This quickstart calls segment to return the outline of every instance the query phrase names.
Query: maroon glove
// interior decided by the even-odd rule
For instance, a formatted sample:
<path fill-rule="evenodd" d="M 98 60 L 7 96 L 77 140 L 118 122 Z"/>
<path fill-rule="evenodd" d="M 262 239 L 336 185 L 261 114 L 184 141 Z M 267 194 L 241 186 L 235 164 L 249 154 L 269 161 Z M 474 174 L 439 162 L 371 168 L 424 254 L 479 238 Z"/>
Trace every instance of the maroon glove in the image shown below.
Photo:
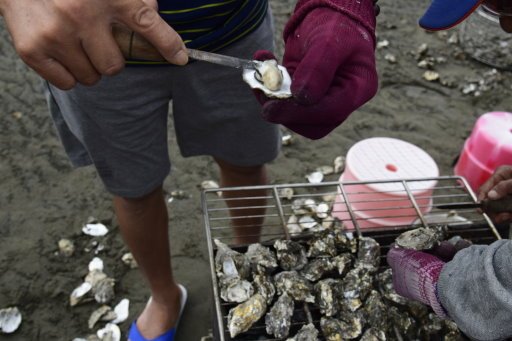
<path fill-rule="evenodd" d="M 283 63 L 292 77 L 292 99 L 282 100 L 271 100 L 259 92 L 258 99 L 263 105 L 263 117 L 270 122 L 282 124 L 297 133 L 312 139 L 318 139 L 326 135 L 345 120 L 350 114 L 374 96 L 378 86 L 378 80 L 375 63 L 375 12 L 372 0 L 299 0 L 294 13 L 287 24 L 284 31 L 285 49 Z M 274 58 L 268 51 L 258 51 L 254 57 L 260 60 Z"/>
<path fill-rule="evenodd" d="M 387 255 L 387 263 L 391 266 L 393 273 L 393 285 L 396 292 L 400 295 L 407 298 L 419 301 L 427 305 L 431 306 L 435 313 L 441 317 L 446 318 L 447 314 L 439 301 L 437 294 L 437 284 L 440 273 L 445 263 L 438 258 L 428 253 L 418 251 L 392 247 Z"/>

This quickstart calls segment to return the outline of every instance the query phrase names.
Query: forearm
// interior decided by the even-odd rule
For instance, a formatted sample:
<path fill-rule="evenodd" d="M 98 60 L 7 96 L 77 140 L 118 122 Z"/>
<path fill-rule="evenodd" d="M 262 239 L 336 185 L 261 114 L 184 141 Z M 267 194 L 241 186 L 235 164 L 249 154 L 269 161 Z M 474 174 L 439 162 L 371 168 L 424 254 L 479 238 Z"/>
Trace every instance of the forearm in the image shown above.
<path fill-rule="evenodd" d="M 441 273 L 437 287 L 439 299 L 449 315 L 468 336 L 478 340 L 500 340 L 512 336 L 512 240 L 502 240 L 494 243 L 489 246 L 476 245 L 460 251 L 453 259 L 445 265 Z"/>

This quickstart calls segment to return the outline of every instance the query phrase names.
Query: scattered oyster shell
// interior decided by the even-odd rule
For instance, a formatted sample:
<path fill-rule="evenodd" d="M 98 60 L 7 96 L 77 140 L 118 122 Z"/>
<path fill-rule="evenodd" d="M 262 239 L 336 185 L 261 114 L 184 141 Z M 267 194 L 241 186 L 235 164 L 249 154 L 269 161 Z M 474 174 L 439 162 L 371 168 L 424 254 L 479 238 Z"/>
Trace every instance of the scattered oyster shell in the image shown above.
<path fill-rule="evenodd" d="M 259 294 L 255 294 L 247 301 L 238 305 L 230 310 L 228 314 L 228 320 L 227 322 L 231 337 L 232 338 L 250 329 L 252 325 L 256 322 L 265 314 L 267 307 L 265 298 Z"/>
<path fill-rule="evenodd" d="M 284 146 L 288 146 L 292 144 L 293 142 L 293 135 L 289 134 L 283 134 L 282 137 L 282 145 Z"/>
<path fill-rule="evenodd" d="M 122 299 L 114 308 L 115 315 L 116 315 L 115 319 L 112 320 L 112 323 L 117 324 L 124 322 L 128 318 L 129 314 L 129 306 L 130 302 L 129 299 Z"/>
<path fill-rule="evenodd" d="M 345 166 L 345 162 L 346 158 L 343 156 L 339 156 L 335 158 L 333 163 L 334 165 L 334 172 L 336 173 L 340 173 L 344 171 Z"/>
<path fill-rule="evenodd" d="M 437 245 L 440 241 L 444 240 L 446 233 L 445 227 L 439 226 L 441 227 L 425 228 L 421 227 L 413 230 L 407 231 L 398 236 L 395 241 L 397 246 L 407 249 L 411 249 L 420 251 L 430 249 Z"/>
<path fill-rule="evenodd" d="M 291 297 L 290 298 L 285 291 L 279 298 L 267 314 L 265 318 L 266 330 L 267 333 L 274 336 L 279 339 L 287 337 L 289 335 L 289 331 L 291 324 L 291 318 L 293 314 L 294 307 L 294 303 Z"/>
<path fill-rule="evenodd" d="M 113 312 L 112 308 L 106 305 L 104 305 L 92 312 L 90 316 L 88 321 L 88 325 L 89 329 L 93 329 L 96 323 L 105 315 Z"/>
<path fill-rule="evenodd" d="M 89 272 L 98 271 L 102 272 L 104 268 L 104 264 L 102 260 L 98 257 L 94 257 L 88 265 Z"/>
<path fill-rule="evenodd" d="M 201 183 L 201 188 L 204 190 L 212 189 L 216 189 L 220 187 L 219 186 L 217 182 L 212 180 L 206 180 Z M 219 197 L 222 197 L 222 191 L 218 191 L 216 192 Z"/>
<path fill-rule="evenodd" d="M 74 306 L 81 302 L 84 298 L 85 298 L 86 294 L 90 292 L 92 288 L 92 287 L 91 283 L 85 282 L 81 284 L 81 285 L 74 289 L 70 295 L 70 306 Z"/>
<path fill-rule="evenodd" d="M 431 82 L 439 80 L 440 76 L 438 72 L 433 71 L 429 70 L 425 71 L 422 77 L 426 80 Z"/>
<path fill-rule="evenodd" d="M 304 215 L 299 218 L 298 223 L 302 230 L 307 230 L 312 229 L 318 225 L 318 222 L 312 217 L 308 215 Z"/>
<path fill-rule="evenodd" d="M 75 248 L 74 244 L 71 240 L 67 239 L 61 239 L 58 241 L 59 253 L 61 254 L 65 256 L 65 257 L 69 257 L 72 256 L 75 250 Z"/>
<path fill-rule="evenodd" d="M 170 194 L 171 197 L 179 200 L 183 199 L 187 199 L 189 196 L 185 191 L 181 190 L 172 190 Z"/>
<path fill-rule="evenodd" d="M 292 96 L 291 89 L 291 78 L 285 67 L 277 64 L 277 61 L 273 60 L 268 60 L 263 62 L 258 62 L 259 65 L 256 70 L 248 69 L 244 69 L 243 74 L 243 80 L 253 89 L 257 89 L 263 91 L 267 97 L 274 98 L 289 98 Z"/>
<path fill-rule="evenodd" d="M 334 269 L 334 266 L 330 259 L 326 257 L 318 258 L 311 261 L 301 270 L 301 275 L 310 281 L 315 282 Z"/>
<path fill-rule="evenodd" d="M 278 267 L 277 260 L 275 253 L 268 248 L 258 243 L 250 244 L 245 255 L 253 267 L 257 271 L 262 273 L 271 272 Z"/>
<path fill-rule="evenodd" d="M 114 288 L 115 283 L 114 279 L 107 277 L 97 282 L 96 284 L 92 286 L 92 292 L 96 301 L 97 302 L 102 304 L 110 301 L 115 297 Z"/>
<path fill-rule="evenodd" d="M 102 341 L 120 341 L 121 339 L 121 332 L 119 328 L 116 324 L 111 323 L 107 323 L 104 328 L 101 329 L 97 331 L 97 335 L 100 339 Z"/>
<path fill-rule="evenodd" d="M 330 209 L 329 204 L 322 202 L 316 206 L 316 208 L 315 212 L 317 217 L 321 219 L 324 219 L 328 217 L 329 211 Z"/>
<path fill-rule="evenodd" d="M 302 327 L 294 337 L 287 339 L 287 341 L 318 341 L 318 335 L 319 333 L 314 324 L 310 323 L 309 324 L 302 326 Z"/>
<path fill-rule="evenodd" d="M 253 284 L 255 288 L 257 293 L 261 294 L 266 300 L 267 304 L 271 304 L 275 295 L 276 291 L 275 287 L 270 277 L 270 276 L 262 274 L 255 274 L 254 277 Z"/>
<path fill-rule="evenodd" d="M 329 279 L 322 280 L 315 284 L 314 289 L 317 303 L 320 309 L 321 313 L 328 317 L 331 317 L 337 314 L 340 304 L 340 291 L 342 287 L 342 282 L 336 279 L 328 278 Z"/>
<path fill-rule="evenodd" d="M 316 171 L 322 173 L 324 175 L 330 175 L 334 173 L 334 167 L 332 166 L 325 165 L 317 168 Z"/>
<path fill-rule="evenodd" d="M 221 290 L 220 294 L 222 299 L 226 302 L 237 303 L 241 303 L 247 301 L 254 293 L 254 289 L 251 283 L 245 280 L 241 280 L 240 278 L 236 277 L 228 277 L 220 281 L 220 286 Z"/>
<path fill-rule="evenodd" d="M 134 258 L 132 253 L 128 252 L 123 255 L 121 259 L 123 263 L 130 267 L 132 269 L 134 269 L 138 267 L 138 265 L 135 259 Z"/>
<path fill-rule="evenodd" d="M 306 177 L 309 183 L 314 184 L 318 184 L 322 182 L 324 177 L 324 175 L 322 172 L 316 171 L 307 175 Z"/>
<path fill-rule="evenodd" d="M 250 263 L 245 255 L 233 250 L 219 240 L 215 238 L 214 242 L 218 248 L 215 260 L 216 270 L 219 278 L 226 277 L 238 277 L 242 279 L 246 279 L 249 278 L 250 270 Z"/>
<path fill-rule="evenodd" d="M 296 215 L 291 215 L 288 219 L 286 226 L 287 229 L 290 235 L 294 236 L 302 233 L 303 229 L 299 224 L 299 220 Z"/>
<path fill-rule="evenodd" d="M 294 189 L 290 187 L 286 187 L 279 190 L 279 195 L 281 198 L 285 198 L 289 200 L 291 200 L 293 197 L 294 193 Z"/>
<path fill-rule="evenodd" d="M 93 287 L 97 286 L 98 283 L 108 277 L 106 274 L 101 271 L 97 270 L 93 270 L 87 274 L 84 280 L 85 282 L 90 284 Z"/>
<path fill-rule="evenodd" d="M 281 294 L 285 292 L 295 300 L 298 301 L 304 301 L 314 303 L 314 297 L 312 294 L 312 286 L 310 282 L 299 274 L 297 271 L 284 271 L 279 273 L 274 276 L 274 281 L 278 294 Z"/>
<path fill-rule="evenodd" d="M 289 240 L 276 240 L 274 243 L 274 249 L 276 250 L 276 254 L 280 267 L 285 270 L 299 270 L 303 268 L 308 262 L 305 249 L 300 243 Z"/>
<path fill-rule="evenodd" d="M 294 214 L 298 216 L 312 214 L 315 212 L 316 206 L 316 201 L 312 199 L 300 198 L 296 199 L 292 202 L 291 208 Z"/>
<path fill-rule="evenodd" d="M 22 321 L 22 315 L 17 307 L 8 307 L 10 308 L 0 309 L 0 331 L 3 333 L 8 334 L 12 333 L 16 331 L 20 325 Z"/>
<path fill-rule="evenodd" d="M 362 334 L 362 322 L 358 317 L 352 316 L 345 322 L 346 315 L 345 314 L 344 319 L 340 319 L 327 317 L 322 317 L 320 321 L 320 325 L 323 333 L 327 341 L 331 341 L 348 340 L 354 339 L 358 337 Z"/>
<path fill-rule="evenodd" d="M 82 229 L 82 232 L 87 235 L 96 237 L 99 236 L 103 236 L 107 234 L 109 232 L 107 227 L 103 224 L 99 223 L 89 223 L 85 225 L 84 225 Z"/>

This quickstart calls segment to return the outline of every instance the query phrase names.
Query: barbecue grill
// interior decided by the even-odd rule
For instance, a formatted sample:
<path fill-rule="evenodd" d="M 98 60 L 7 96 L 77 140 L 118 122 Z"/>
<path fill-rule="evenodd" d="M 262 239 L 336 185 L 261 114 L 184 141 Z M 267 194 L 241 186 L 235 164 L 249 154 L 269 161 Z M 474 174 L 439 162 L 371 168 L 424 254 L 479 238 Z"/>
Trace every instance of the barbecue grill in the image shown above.
<path fill-rule="evenodd" d="M 354 229 L 346 231 L 349 237 L 370 237 L 378 241 L 381 247 L 381 267 L 386 267 L 385 255 L 397 236 L 403 232 L 414 228 L 441 225 L 448 226 L 448 236 L 459 236 L 470 240 L 476 244 L 489 244 L 501 237 L 505 230 L 504 226 L 495 226 L 488 216 L 475 209 L 467 209 L 450 212 L 436 208 L 437 205 L 453 203 L 475 203 L 477 198 L 463 177 L 448 176 L 444 177 L 355 182 L 327 182 L 319 184 L 288 184 L 264 186 L 211 189 L 205 190 L 202 194 L 203 211 L 211 269 L 214 304 L 214 340 L 222 341 L 233 340 L 278 340 L 266 335 L 264 321 L 259 321 L 248 331 L 232 339 L 227 329 L 227 317 L 229 310 L 235 304 L 223 302 L 220 297 L 214 257 L 216 252 L 215 239 L 219 240 L 240 252 L 246 252 L 248 244 L 238 244 L 236 237 L 254 238 L 260 235 L 260 242 L 264 245 L 270 245 L 277 239 L 295 239 L 305 241 L 313 235 L 307 229 L 299 233 L 290 233 L 287 226 L 290 216 L 294 215 L 294 201 L 298 199 L 312 199 L 316 202 L 326 202 L 331 209 L 335 206 L 346 212 L 331 212 L 321 222 L 325 224 L 350 224 Z M 313 322 L 318 328 L 319 320 L 318 313 L 312 305 L 301 305 L 297 304 L 295 308 L 301 311 L 294 313 L 290 336 L 306 323 Z M 401 217 L 400 221 L 409 222 L 398 226 L 384 226 L 371 222 L 371 218 L 378 209 L 386 213 L 378 215 L 380 219 Z M 360 199 L 367 193 L 354 191 L 352 186 L 385 192 L 386 196 L 377 196 L 376 202 L 368 201 L 362 203 Z M 423 189 L 432 187 L 434 181 L 433 192 L 426 198 L 414 194 L 424 193 Z M 340 221 L 332 216 L 341 213 L 348 217 L 346 221 Z M 254 221 L 259 219 L 263 220 L 260 233 Z M 237 227 L 236 235 L 232 226 L 233 222 Z M 241 194 L 256 193 L 248 197 Z M 404 197 L 408 197 L 408 203 L 404 204 Z M 342 200 L 344 205 L 334 205 Z M 359 227 L 365 219 L 364 228 Z M 392 194 L 397 194 L 395 200 Z"/>

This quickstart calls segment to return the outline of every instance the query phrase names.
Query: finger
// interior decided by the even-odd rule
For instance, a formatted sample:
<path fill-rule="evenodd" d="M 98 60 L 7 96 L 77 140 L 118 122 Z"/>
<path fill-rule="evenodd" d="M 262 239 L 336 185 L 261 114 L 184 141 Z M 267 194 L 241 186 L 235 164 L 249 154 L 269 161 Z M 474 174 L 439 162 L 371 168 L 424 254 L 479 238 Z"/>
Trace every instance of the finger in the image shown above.
<path fill-rule="evenodd" d="M 510 213 L 499 213 L 494 219 L 496 223 L 500 223 L 507 222 L 511 220 L 512 216 Z"/>
<path fill-rule="evenodd" d="M 52 58 L 44 56 L 35 56 L 33 61 L 32 59 L 28 60 L 24 59 L 25 62 L 36 72 L 43 78 L 56 87 L 62 90 L 68 90 L 75 86 L 76 80 L 72 74 L 61 64 L 56 60 Z"/>
<path fill-rule="evenodd" d="M 142 2 L 134 2 L 136 3 L 124 11 L 122 10 L 120 19 L 123 23 L 134 31 L 138 33 L 150 42 L 161 54 L 165 59 L 171 63 L 179 65 L 185 65 L 188 61 L 188 55 L 184 43 L 180 37 L 159 15 L 154 9 Z"/>
<path fill-rule="evenodd" d="M 504 197 L 508 195 L 508 194 L 512 194 L 512 179 L 508 179 L 510 180 L 505 180 L 498 182 L 496 186 L 489 191 L 487 196 L 492 200 L 496 200 Z"/>
<path fill-rule="evenodd" d="M 103 75 L 108 75 L 110 76 L 116 74 L 122 70 L 125 64 L 124 58 L 120 50 L 109 29 L 96 29 L 90 36 L 83 39 L 82 44 L 83 48 L 91 62 L 99 73 Z"/>
<path fill-rule="evenodd" d="M 502 166 L 497 168 L 491 177 L 480 187 L 478 197 L 480 201 L 488 197 L 489 192 L 500 182 L 505 180 L 512 179 L 512 166 Z"/>
<path fill-rule="evenodd" d="M 453 259 L 458 250 L 457 249 L 453 244 L 447 241 L 442 241 L 441 243 L 435 246 L 430 250 L 426 253 L 429 253 L 437 257 L 442 260 L 442 261 L 447 262 Z"/>
<path fill-rule="evenodd" d="M 62 54 L 56 57 L 61 64 L 68 69 L 69 72 L 73 75 L 77 82 L 86 85 L 92 85 L 98 82 L 101 76 L 91 63 L 81 45 L 75 45 L 77 46 L 63 47 Z"/>

